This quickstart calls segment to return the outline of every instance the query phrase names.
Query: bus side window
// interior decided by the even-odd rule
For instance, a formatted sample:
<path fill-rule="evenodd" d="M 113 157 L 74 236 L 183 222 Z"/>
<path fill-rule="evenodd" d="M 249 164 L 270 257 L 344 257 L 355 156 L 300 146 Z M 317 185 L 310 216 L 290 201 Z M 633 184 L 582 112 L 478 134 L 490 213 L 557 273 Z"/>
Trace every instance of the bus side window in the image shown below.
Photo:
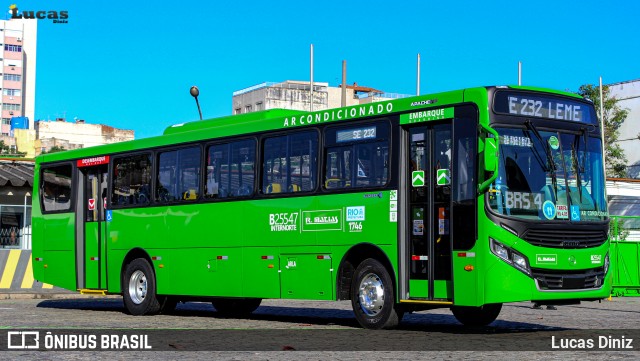
<path fill-rule="evenodd" d="M 42 189 L 41 196 L 42 198 L 43 212 L 59 211 L 70 210 L 71 206 L 70 198 L 71 192 L 72 169 L 71 165 L 62 165 L 43 169 L 41 172 Z"/>
<path fill-rule="evenodd" d="M 314 131 L 307 131 L 288 135 L 269 138 L 264 140 L 263 150 L 261 189 L 263 194 L 306 192 L 313 191 L 316 187 L 316 180 L 318 157 L 318 133 Z"/>
<path fill-rule="evenodd" d="M 149 192 L 151 180 L 151 154 L 138 154 L 115 158 L 113 164 L 112 185 L 111 203 L 113 206 L 142 205 L 148 204 L 150 200 L 150 196 Z"/>
<path fill-rule="evenodd" d="M 159 153 L 158 158 L 158 168 L 156 200 L 160 202 L 171 202 L 176 201 L 191 202 L 197 200 L 200 193 L 200 167 L 201 151 L 199 146 L 167 151 Z"/>
<path fill-rule="evenodd" d="M 328 190 L 358 187 L 380 187 L 387 184 L 389 177 L 389 124 L 383 120 L 375 123 L 358 126 L 350 125 L 329 128 L 325 134 L 325 169 L 323 187 Z"/>
<path fill-rule="evenodd" d="M 205 183 L 205 198 L 212 199 L 218 199 L 230 197 L 247 197 L 253 195 L 255 174 L 255 164 L 256 142 L 252 139 L 236 141 L 231 143 L 213 145 L 207 148 L 207 165 Z"/>

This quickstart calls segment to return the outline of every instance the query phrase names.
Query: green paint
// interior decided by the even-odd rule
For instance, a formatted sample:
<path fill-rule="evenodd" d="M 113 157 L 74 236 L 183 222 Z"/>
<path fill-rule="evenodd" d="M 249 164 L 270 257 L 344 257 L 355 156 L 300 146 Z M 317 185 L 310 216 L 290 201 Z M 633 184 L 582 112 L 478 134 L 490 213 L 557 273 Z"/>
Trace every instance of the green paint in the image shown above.
<path fill-rule="evenodd" d="M 548 141 L 549 144 L 552 149 L 555 150 L 559 149 L 559 141 L 557 137 L 555 136 L 551 136 Z"/>

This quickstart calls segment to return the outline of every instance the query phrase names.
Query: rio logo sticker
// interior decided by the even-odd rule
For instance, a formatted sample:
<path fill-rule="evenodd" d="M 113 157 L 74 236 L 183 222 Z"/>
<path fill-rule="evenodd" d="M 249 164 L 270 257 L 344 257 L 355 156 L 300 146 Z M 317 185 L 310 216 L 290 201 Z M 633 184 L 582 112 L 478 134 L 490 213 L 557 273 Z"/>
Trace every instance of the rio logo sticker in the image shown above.
<path fill-rule="evenodd" d="M 346 210 L 346 218 L 347 222 L 360 221 L 364 221 L 365 219 L 365 207 L 363 206 L 358 206 L 354 207 L 347 207 Z"/>
<path fill-rule="evenodd" d="M 346 220 L 348 223 L 349 228 L 349 232 L 362 232 L 363 227 L 361 222 L 365 220 L 365 206 L 357 206 L 355 207 L 346 207 Z"/>

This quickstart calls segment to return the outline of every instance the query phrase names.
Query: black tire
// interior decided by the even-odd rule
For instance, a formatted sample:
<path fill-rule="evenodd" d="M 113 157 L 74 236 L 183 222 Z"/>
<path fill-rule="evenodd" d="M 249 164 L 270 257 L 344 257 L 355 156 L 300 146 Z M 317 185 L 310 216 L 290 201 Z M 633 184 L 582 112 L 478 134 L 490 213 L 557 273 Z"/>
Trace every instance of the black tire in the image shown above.
<path fill-rule="evenodd" d="M 220 315 L 227 317 L 245 317 L 249 315 L 253 312 L 260 306 L 262 299 L 258 298 L 218 298 L 212 301 L 213 306 Z"/>
<path fill-rule="evenodd" d="M 134 316 L 157 314 L 160 310 L 160 304 L 156 295 L 156 283 L 154 271 L 146 259 L 138 258 L 132 261 L 126 266 L 122 284 L 124 305 L 127 311 Z"/>
<path fill-rule="evenodd" d="M 458 321 L 464 325 L 473 327 L 482 326 L 486 326 L 496 320 L 502 308 L 502 303 L 496 304 L 486 304 L 479 307 L 457 306 L 451 308 L 453 314 Z"/>
<path fill-rule="evenodd" d="M 370 258 L 365 260 L 359 265 L 355 271 L 351 286 L 351 301 L 353 310 L 358 323 L 363 327 L 369 329 L 391 329 L 397 327 L 404 314 L 395 303 L 395 299 L 393 283 L 388 271 L 379 261 Z"/>
<path fill-rule="evenodd" d="M 164 296 L 159 298 L 160 304 L 160 308 L 159 312 L 163 314 L 171 314 L 175 313 L 176 308 L 179 301 L 179 299 L 175 297 L 169 296 Z"/>

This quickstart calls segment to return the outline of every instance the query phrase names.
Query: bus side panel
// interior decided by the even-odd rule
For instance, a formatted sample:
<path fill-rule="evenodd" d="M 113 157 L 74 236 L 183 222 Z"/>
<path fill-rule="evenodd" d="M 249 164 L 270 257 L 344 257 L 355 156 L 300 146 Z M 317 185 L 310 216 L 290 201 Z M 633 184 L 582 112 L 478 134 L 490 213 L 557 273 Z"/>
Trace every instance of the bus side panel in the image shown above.
<path fill-rule="evenodd" d="M 32 219 L 32 266 L 34 279 L 45 283 L 44 264 L 43 262 L 44 258 L 43 228 L 44 222 L 40 214 L 36 215 L 35 207 L 40 207 L 35 201 L 31 209 L 34 209 Z"/>
<path fill-rule="evenodd" d="M 309 280 L 305 282 L 299 282 L 300 274 L 312 274 L 311 268 L 317 266 L 316 262 L 304 262 L 300 263 L 292 259 L 292 264 L 288 266 L 289 257 L 301 256 L 307 260 L 302 254 L 314 254 L 318 251 L 316 234 L 312 232 L 303 232 L 301 221 L 303 211 L 317 209 L 317 197 L 297 197 L 293 198 L 279 198 L 245 202 L 239 231 L 243 236 L 244 255 L 242 296 L 247 297 L 270 298 L 303 298 L 307 295 L 312 294 L 318 286 L 317 281 Z M 330 282 L 330 275 L 327 268 L 327 278 L 322 283 L 321 289 Z M 322 250 L 326 252 L 330 249 L 326 247 Z M 315 281 L 317 285 L 309 285 Z M 286 291 L 281 287 L 286 286 Z M 322 296 L 326 298 L 326 292 Z"/>
<path fill-rule="evenodd" d="M 241 247 L 242 229 L 241 202 L 229 203 L 206 204 L 115 210 L 108 226 L 109 270 L 109 292 L 121 292 L 118 286 L 124 259 L 129 251 L 135 248 L 143 249 L 152 260 L 157 279 L 157 294 L 165 294 L 199 296 L 240 296 L 243 258 Z"/>
<path fill-rule="evenodd" d="M 245 247 L 243 250 L 243 256 L 244 262 L 242 279 L 243 279 L 242 295 L 245 297 L 268 298 L 280 298 L 280 279 L 278 259 L 279 259 L 279 247 Z"/>
<path fill-rule="evenodd" d="M 65 213 L 61 214 L 51 214 L 42 216 L 42 222 L 38 222 L 45 227 L 37 226 L 41 235 L 40 241 L 33 244 L 40 243 L 42 247 L 42 261 L 33 263 L 42 264 L 44 277 L 41 281 L 63 288 L 71 290 L 77 290 L 76 279 L 75 244 L 75 214 L 71 213 Z"/>
<path fill-rule="evenodd" d="M 126 256 L 126 252 L 123 250 L 108 250 L 107 259 L 106 258 L 107 268 L 107 291 L 110 293 L 121 293 L 122 291 L 120 285 L 121 270 L 123 263 L 124 257 Z M 157 269 L 155 273 L 158 273 Z"/>
<path fill-rule="evenodd" d="M 454 304 L 460 306 L 479 306 L 484 304 L 485 280 L 488 267 L 497 261 L 496 257 L 490 254 L 489 246 L 488 235 L 495 230 L 500 232 L 505 231 L 497 226 L 486 217 L 484 209 L 484 194 L 478 197 L 477 206 L 477 216 L 478 238 L 474 246 L 469 250 L 454 250 L 452 256 L 453 261 L 454 293 Z M 464 266 L 473 266 L 472 270 L 466 271 Z M 489 282 L 503 282 L 495 279 Z M 459 253 L 463 253 L 464 257 L 460 256 Z M 468 256 L 471 252 L 473 257 Z"/>

